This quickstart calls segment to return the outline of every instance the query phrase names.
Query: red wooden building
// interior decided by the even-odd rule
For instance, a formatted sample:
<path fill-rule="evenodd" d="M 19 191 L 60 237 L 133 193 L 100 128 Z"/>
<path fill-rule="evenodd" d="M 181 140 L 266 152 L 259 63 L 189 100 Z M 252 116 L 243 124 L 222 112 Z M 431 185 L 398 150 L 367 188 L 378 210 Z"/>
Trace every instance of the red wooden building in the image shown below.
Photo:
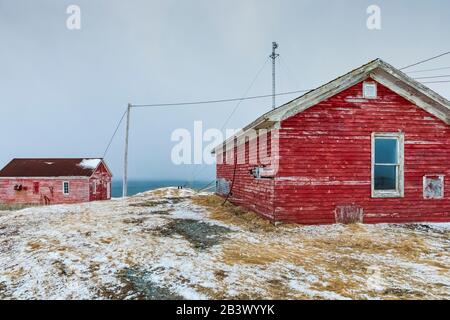
<path fill-rule="evenodd" d="M 217 158 L 217 193 L 229 197 L 230 201 L 257 212 L 273 221 L 294 222 L 304 224 L 325 224 L 356 221 L 368 223 L 429 221 L 434 222 L 450 221 L 450 190 L 448 191 L 450 175 L 450 102 L 425 86 L 381 60 L 377 59 L 334 80 L 260 117 L 214 150 Z M 260 149 L 267 149 L 268 162 L 260 153 Z"/>
<path fill-rule="evenodd" d="M 3 168 L 0 172 L 0 203 L 13 204 L 51 204 L 76 203 L 100 200 L 107 200 L 111 198 L 111 181 L 112 175 L 103 159 L 67 159 L 14 159 Z"/>

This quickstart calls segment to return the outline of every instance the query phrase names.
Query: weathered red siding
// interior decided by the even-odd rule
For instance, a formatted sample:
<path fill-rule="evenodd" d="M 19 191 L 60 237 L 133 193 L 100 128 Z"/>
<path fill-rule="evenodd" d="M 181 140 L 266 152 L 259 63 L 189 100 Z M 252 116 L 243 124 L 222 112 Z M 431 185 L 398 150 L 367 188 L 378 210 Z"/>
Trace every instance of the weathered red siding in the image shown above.
<path fill-rule="evenodd" d="M 50 204 L 77 203 L 98 200 L 106 200 L 111 198 L 107 193 L 107 184 L 111 182 L 111 177 L 103 164 L 101 164 L 94 173 L 91 178 L 87 177 L 51 178 L 0 178 L 0 203 L 11 204 Z M 69 195 L 63 194 L 63 182 L 69 181 Z M 93 181 L 97 181 L 97 193 L 93 193 L 92 185 Z M 21 190 L 15 190 L 15 186 L 21 186 Z"/>
<path fill-rule="evenodd" d="M 40 178 L 35 179 L 31 178 L 24 179 L 20 178 L 0 178 L 0 203 L 13 204 L 50 204 L 73 203 L 85 202 L 89 201 L 89 182 L 88 178 L 67 179 L 51 178 L 44 179 Z M 70 192 L 67 196 L 63 194 L 63 182 L 68 180 L 70 187 Z M 34 187 L 35 183 L 39 183 L 39 192 L 35 193 Z M 22 185 L 22 190 L 13 190 L 16 185 Z"/>
<path fill-rule="evenodd" d="M 90 195 L 89 200 L 91 201 L 102 200 L 106 200 L 111 198 L 111 177 L 105 166 L 101 163 L 97 169 L 91 177 L 89 181 L 90 187 Z M 95 188 L 94 186 L 95 183 Z"/>
<path fill-rule="evenodd" d="M 364 223 L 393 222 L 444 221 L 450 221 L 450 193 L 448 185 L 450 177 L 450 126 L 378 83 L 378 98 L 373 100 L 364 99 L 362 93 L 362 82 L 352 87 L 316 105 L 281 122 L 279 133 L 280 159 L 279 170 L 274 180 L 256 180 L 247 173 L 250 169 L 239 165 L 232 199 L 236 197 L 245 198 L 238 203 L 268 216 L 273 216 L 273 220 L 294 222 L 308 224 L 326 224 L 335 222 L 335 210 L 337 206 L 357 205 L 364 210 Z M 404 166 L 405 197 L 401 198 L 371 198 L 371 133 L 376 132 L 400 132 L 405 133 Z M 445 189 L 444 199 L 425 200 L 423 196 L 423 176 L 430 174 L 445 174 Z M 217 176 L 230 178 L 231 165 L 226 166 L 218 165 Z M 270 197 L 266 200 L 260 198 L 266 194 L 265 186 L 272 184 Z"/>
<path fill-rule="evenodd" d="M 230 188 L 234 176 L 234 183 L 232 187 L 232 195 L 230 198 L 233 203 L 243 206 L 260 214 L 271 220 L 274 220 L 274 193 L 275 181 L 272 179 L 256 179 L 249 173 L 255 166 L 255 164 L 250 164 L 250 142 L 247 140 L 245 148 L 245 163 L 234 165 L 232 161 L 226 161 L 224 155 L 229 158 L 230 154 L 234 155 L 234 161 L 236 161 L 238 151 L 236 146 L 233 152 L 221 153 L 217 154 L 218 163 L 223 162 L 217 166 L 217 179 L 221 178 L 230 182 Z M 267 140 L 268 148 L 267 152 L 270 156 L 271 148 L 270 150 L 271 140 L 270 134 L 267 134 Z M 260 164 L 259 159 L 251 159 Z M 259 149 L 259 142 L 257 139 L 256 145 Z M 256 156 L 254 152 L 251 156 Z M 223 158 L 219 162 L 219 157 Z"/>

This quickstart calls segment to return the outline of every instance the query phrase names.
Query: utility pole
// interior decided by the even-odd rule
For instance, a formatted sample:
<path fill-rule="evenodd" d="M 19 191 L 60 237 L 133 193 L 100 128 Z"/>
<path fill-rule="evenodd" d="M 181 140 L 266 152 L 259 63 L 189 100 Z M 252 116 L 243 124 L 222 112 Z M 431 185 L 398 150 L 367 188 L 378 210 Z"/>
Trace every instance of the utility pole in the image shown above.
<path fill-rule="evenodd" d="M 272 42 L 272 53 L 270 56 L 270 57 L 272 60 L 272 109 L 275 109 L 276 107 L 275 94 L 276 96 L 276 58 L 280 56 L 276 52 L 277 47 L 278 49 L 278 45 L 276 42 Z"/>
<path fill-rule="evenodd" d="M 132 106 L 133 105 L 129 104 L 128 103 L 127 112 L 126 132 L 125 145 L 124 162 L 123 183 L 123 197 L 124 199 L 127 195 L 127 188 L 128 168 L 128 150 L 129 134 L 130 118 L 130 114 Z"/>

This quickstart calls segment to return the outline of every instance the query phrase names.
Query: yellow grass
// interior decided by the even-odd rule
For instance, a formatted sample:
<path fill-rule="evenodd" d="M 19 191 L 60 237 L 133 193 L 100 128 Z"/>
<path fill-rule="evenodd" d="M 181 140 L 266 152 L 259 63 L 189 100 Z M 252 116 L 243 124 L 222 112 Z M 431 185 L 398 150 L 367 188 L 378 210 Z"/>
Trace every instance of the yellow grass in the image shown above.
<path fill-rule="evenodd" d="M 267 231 L 275 231 L 276 227 L 271 222 L 255 213 L 238 206 L 236 206 L 228 202 L 224 204 L 224 199 L 216 195 L 200 195 L 202 196 L 193 197 L 192 200 L 193 203 L 204 207 L 208 209 L 208 214 L 210 218 L 229 224 L 233 224 L 242 227 L 253 230 L 255 229 Z"/>
<path fill-rule="evenodd" d="M 421 298 L 423 294 L 420 290 L 414 291 L 400 290 L 393 288 L 378 292 L 367 290 L 367 280 L 372 274 L 371 268 L 378 267 L 381 277 L 402 279 L 405 275 L 405 269 L 399 268 L 393 271 L 389 264 L 380 263 L 374 266 L 366 260 L 368 256 L 388 256 L 414 263 L 424 263 L 439 269 L 439 273 L 445 275 L 450 273 L 449 266 L 428 257 L 433 254 L 442 255 L 429 247 L 426 238 L 413 232 L 403 232 L 394 235 L 385 230 L 378 230 L 375 237 L 370 228 L 360 224 L 342 226 L 342 231 L 331 235 L 302 232 L 302 226 L 288 225 L 276 226 L 254 213 L 228 203 L 223 206 L 223 199 L 214 195 L 196 197 L 192 199 L 194 203 L 207 208 L 209 218 L 241 227 L 254 235 L 254 241 L 247 241 L 243 238 L 229 239 L 222 247 L 221 255 L 216 257 L 217 262 L 232 266 L 253 265 L 261 268 L 276 263 L 280 265 L 293 265 L 313 274 L 319 275 L 319 280 L 310 287 L 319 292 L 332 292 L 348 298 L 361 298 L 361 292 L 367 291 L 367 297 L 376 297 L 390 299 L 412 299 Z M 282 297 L 286 298 L 286 284 L 279 278 L 263 285 L 266 298 L 275 299 Z M 224 293 L 198 288 L 211 295 L 220 299 Z M 242 298 L 259 298 L 250 292 Z M 298 293 L 294 298 L 303 298 L 302 294 Z M 423 284 L 418 282 L 415 287 L 420 288 Z M 268 236 L 271 232 L 276 232 L 276 236 Z M 220 272 L 216 277 L 225 278 Z M 448 255 L 443 255 L 444 261 Z M 285 236 L 277 239 L 278 235 Z"/>

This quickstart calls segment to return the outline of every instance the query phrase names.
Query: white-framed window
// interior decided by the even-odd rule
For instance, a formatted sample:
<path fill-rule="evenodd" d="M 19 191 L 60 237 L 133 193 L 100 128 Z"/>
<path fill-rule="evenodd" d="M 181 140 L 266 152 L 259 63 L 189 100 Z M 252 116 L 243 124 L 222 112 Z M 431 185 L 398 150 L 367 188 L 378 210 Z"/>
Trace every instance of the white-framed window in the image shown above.
<path fill-rule="evenodd" d="M 70 191 L 70 186 L 69 181 L 64 181 L 63 184 L 63 194 L 65 195 L 69 195 Z"/>
<path fill-rule="evenodd" d="M 363 85 L 363 97 L 367 99 L 372 99 L 377 98 L 377 86 L 376 82 L 364 82 Z"/>
<path fill-rule="evenodd" d="M 95 181 L 93 181 L 92 186 L 92 191 L 95 195 L 97 192 L 97 182 Z"/>
<path fill-rule="evenodd" d="M 444 193 L 445 175 L 441 174 L 436 174 L 434 175 L 425 175 L 423 178 L 423 195 L 424 199 L 430 200 L 433 199 L 444 199 Z"/>
<path fill-rule="evenodd" d="M 372 198 L 387 198 L 404 197 L 404 133 L 372 133 L 372 151 L 371 180 Z"/>

